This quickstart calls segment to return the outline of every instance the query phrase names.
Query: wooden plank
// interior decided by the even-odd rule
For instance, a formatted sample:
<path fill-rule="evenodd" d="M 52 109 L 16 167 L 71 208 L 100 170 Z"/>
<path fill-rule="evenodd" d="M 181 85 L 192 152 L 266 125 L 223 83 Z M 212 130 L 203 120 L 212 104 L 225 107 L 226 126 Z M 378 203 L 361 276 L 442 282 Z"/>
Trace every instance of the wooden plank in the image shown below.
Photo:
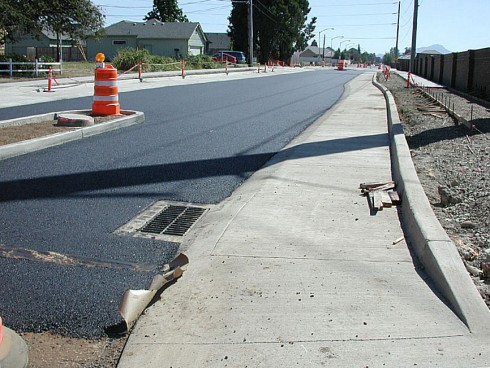
<path fill-rule="evenodd" d="M 389 195 L 393 205 L 397 205 L 401 204 L 401 199 L 398 192 L 394 191 L 392 191 L 388 192 L 388 196 Z"/>
<path fill-rule="evenodd" d="M 395 185 L 394 182 L 392 182 L 380 186 L 368 189 L 366 190 L 373 191 L 380 191 L 394 189 Z"/>
<path fill-rule="evenodd" d="M 361 189 L 371 189 L 375 188 L 380 187 L 387 184 L 394 184 L 394 181 L 388 181 L 386 182 L 371 182 L 361 183 L 359 187 Z"/>
<path fill-rule="evenodd" d="M 381 199 L 383 207 L 387 207 L 388 208 L 392 207 L 392 203 L 389 193 L 385 191 L 381 191 L 380 194 Z"/>
<path fill-rule="evenodd" d="M 373 208 L 378 211 L 384 210 L 383 209 L 383 205 L 380 191 L 374 191 L 373 196 Z"/>

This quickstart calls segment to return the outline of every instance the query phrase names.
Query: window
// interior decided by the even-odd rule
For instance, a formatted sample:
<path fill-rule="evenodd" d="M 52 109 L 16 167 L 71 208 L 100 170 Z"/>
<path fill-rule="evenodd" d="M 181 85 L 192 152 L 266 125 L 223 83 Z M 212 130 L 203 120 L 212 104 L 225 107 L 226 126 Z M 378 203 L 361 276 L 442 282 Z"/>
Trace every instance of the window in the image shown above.
<path fill-rule="evenodd" d="M 126 45 L 126 40 L 113 40 L 112 43 L 114 45 Z"/>

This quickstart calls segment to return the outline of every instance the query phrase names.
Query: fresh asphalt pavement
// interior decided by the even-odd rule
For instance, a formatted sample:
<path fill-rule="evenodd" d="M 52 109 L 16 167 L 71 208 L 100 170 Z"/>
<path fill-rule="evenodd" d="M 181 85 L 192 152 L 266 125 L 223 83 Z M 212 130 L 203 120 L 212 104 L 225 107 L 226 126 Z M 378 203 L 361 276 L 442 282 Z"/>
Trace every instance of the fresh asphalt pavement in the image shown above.
<path fill-rule="evenodd" d="M 145 123 L 0 162 L 0 244 L 6 249 L 25 249 L 40 252 L 53 252 L 88 260 L 88 266 L 74 266 L 45 259 L 0 258 L 0 277 L 3 285 L 0 293 L 0 312 L 6 324 L 17 331 L 36 331 L 45 330 L 77 336 L 101 336 L 106 328 L 121 321 L 116 308 L 125 289 L 145 289 L 161 265 L 171 260 L 179 248 L 177 243 L 115 235 L 114 231 L 157 200 L 167 200 L 209 204 L 220 202 L 270 158 L 333 105 L 342 96 L 344 84 L 360 73 L 353 71 L 338 73 L 331 69 L 301 73 L 281 74 L 266 77 L 137 90 L 119 94 L 122 109 L 144 111 L 146 119 Z M 56 111 L 89 108 L 91 96 L 50 102 L 0 109 L 0 118 L 5 119 Z M 95 261 L 110 261 L 108 266 L 98 267 Z M 144 271 L 138 270 L 136 265 L 146 265 Z"/>

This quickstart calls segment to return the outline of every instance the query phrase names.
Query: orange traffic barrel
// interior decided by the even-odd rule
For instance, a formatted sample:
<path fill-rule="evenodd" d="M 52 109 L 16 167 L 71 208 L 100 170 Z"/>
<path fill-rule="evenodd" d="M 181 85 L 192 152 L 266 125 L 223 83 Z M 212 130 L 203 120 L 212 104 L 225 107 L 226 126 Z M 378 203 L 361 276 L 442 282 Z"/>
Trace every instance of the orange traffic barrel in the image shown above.
<path fill-rule="evenodd" d="M 344 68 L 344 61 L 342 60 L 338 60 L 338 67 L 337 65 L 338 70 L 343 70 Z"/>
<path fill-rule="evenodd" d="M 95 69 L 95 75 L 94 94 L 92 108 L 92 114 L 105 116 L 108 115 L 120 115 L 120 105 L 118 102 L 117 72 L 117 70 L 112 65 L 108 64 L 103 66 L 105 67 Z"/>

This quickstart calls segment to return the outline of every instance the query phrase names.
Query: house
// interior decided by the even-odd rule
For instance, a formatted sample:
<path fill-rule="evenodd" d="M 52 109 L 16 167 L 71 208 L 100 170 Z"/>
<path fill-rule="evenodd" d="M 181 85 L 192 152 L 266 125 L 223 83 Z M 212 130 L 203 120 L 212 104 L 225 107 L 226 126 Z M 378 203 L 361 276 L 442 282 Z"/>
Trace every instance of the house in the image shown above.
<path fill-rule="evenodd" d="M 109 60 L 116 56 L 118 49 L 125 48 L 146 49 L 151 53 L 155 55 L 174 57 L 203 54 L 208 40 L 199 23 L 185 22 L 171 22 L 165 23 L 155 19 L 151 19 L 144 22 L 121 21 L 103 29 L 101 38 L 95 38 L 93 34 L 87 37 L 87 56 L 89 60 L 94 60 L 96 54 L 100 52 L 104 53 Z"/>
<path fill-rule="evenodd" d="M 308 46 L 306 49 L 299 53 L 299 61 L 302 63 L 321 63 L 325 59 L 326 62 L 330 62 L 334 55 L 335 51 L 329 47 L 324 49 L 316 46 Z"/>
<path fill-rule="evenodd" d="M 206 53 L 210 55 L 222 50 L 231 50 L 231 39 L 227 33 L 206 33 L 208 40 L 206 51 Z"/>
<path fill-rule="evenodd" d="M 41 32 L 18 36 L 15 41 L 6 40 L 5 45 L 5 54 L 12 54 L 23 55 L 32 60 L 44 58 L 48 57 L 57 60 L 58 52 L 58 41 L 62 46 L 61 51 L 62 61 L 80 61 L 84 59 L 84 41 L 77 42 L 71 39 L 68 35 L 62 34 L 58 38 L 58 34 L 44 28 Z"/>

